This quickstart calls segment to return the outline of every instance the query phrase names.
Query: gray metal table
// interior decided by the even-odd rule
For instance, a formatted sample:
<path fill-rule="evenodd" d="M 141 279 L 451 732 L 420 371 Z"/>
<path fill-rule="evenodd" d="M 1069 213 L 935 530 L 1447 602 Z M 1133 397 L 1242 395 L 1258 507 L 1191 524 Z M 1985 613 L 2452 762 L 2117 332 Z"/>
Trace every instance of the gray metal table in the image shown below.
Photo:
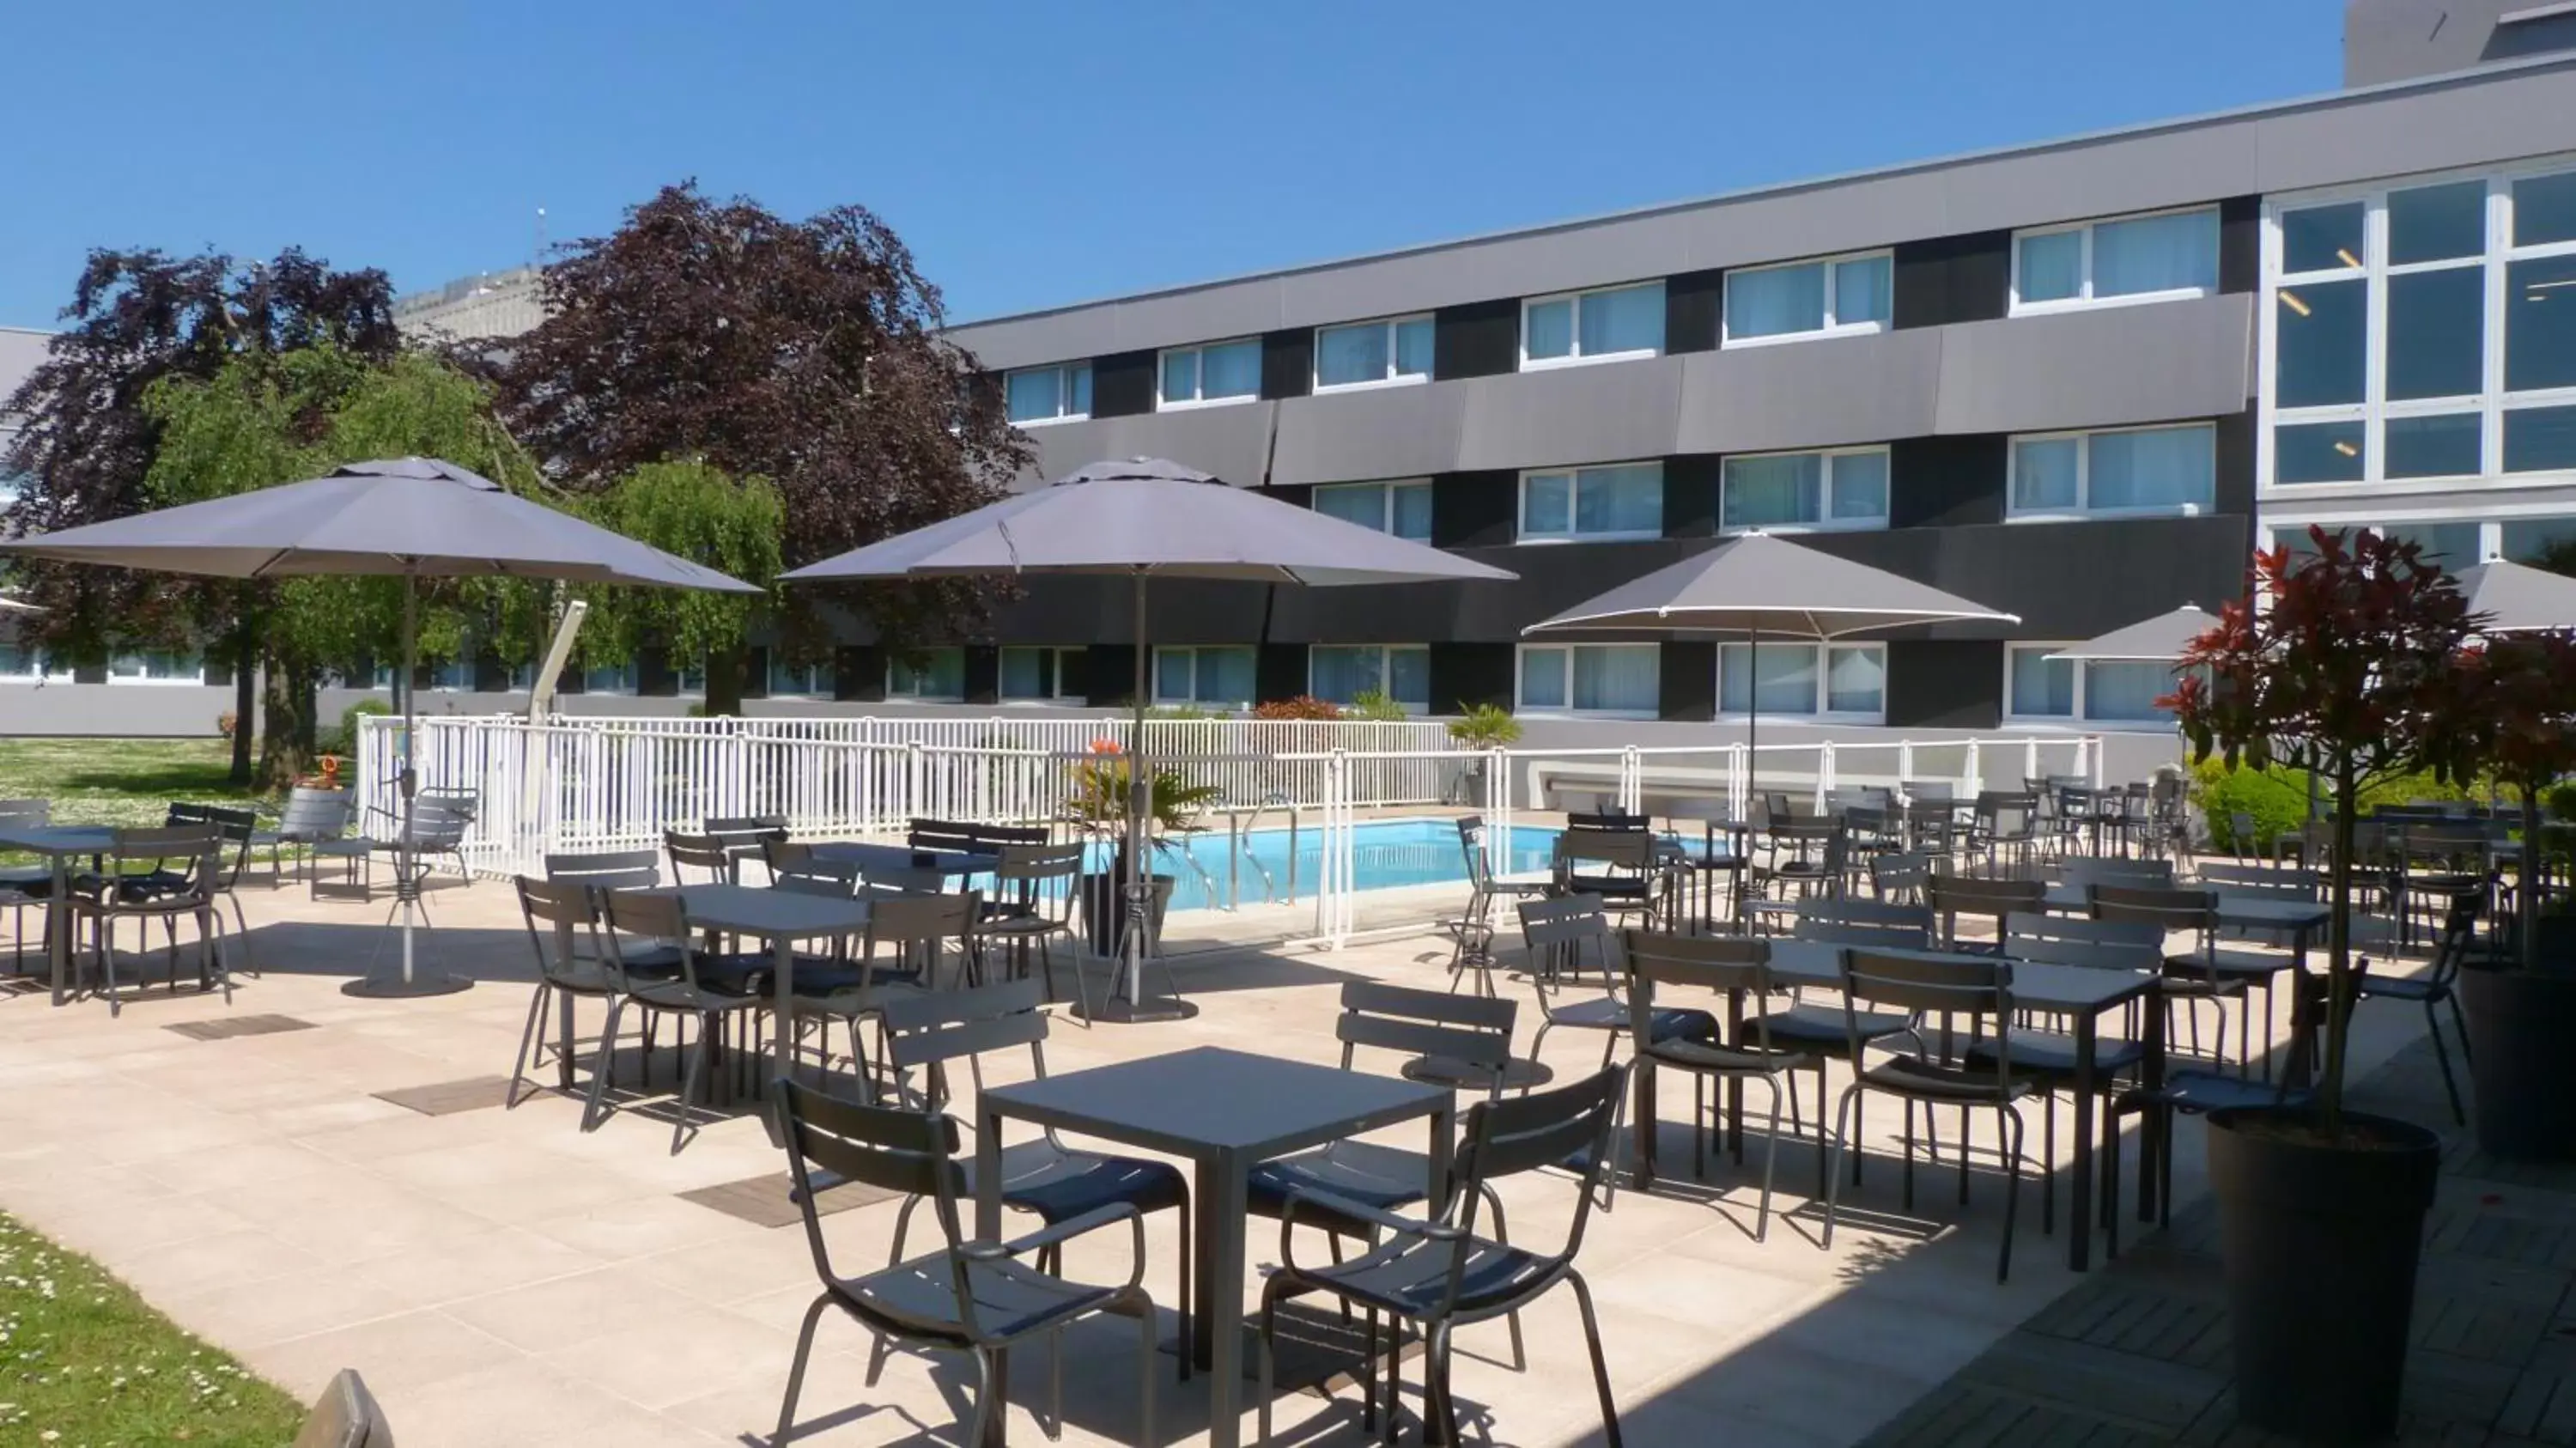
<path fill-rule="evenodd" d="M 2313 1034 L 2317 1023 L 2313 979 L 2306 963 L 2312 935 L 2331 922 L 2332 910 L 2324 903 L 2232 892 L 2223 886 L 2210 886 L 2218 896 L 2217 923 L 2225 928 L 2274 932 L 2289 936 L 2294 987 L 2292 1010 L 2293 1048 L 2284 1070 L 2290 1085 L 2305 1085 L 2313 1056 Z M 2049 887 L 2043 902 L 2049 911 L 2083 914 L 2091 907 L 2082 888 L 2060 884 Z"/>
<path fill-rule="evenodd" d="M 1261 1056 L 1218 1047 L 1199 1048 L 982 1091 L 978 1100 L 976 1233 L 988 1241 L 1000 1237 L 1002 1123 L 1016 1120 L 1188 1159 L 1195 1165 L 1194 1341 L 1184 1346 L 1210 1377 L 1212 1448 L 1236 1448 L 1242 1383 L 1248 1174 L 1260 1162 L 1408 1120 L 1427 1118 L 1434 1192 L 1446 1191 L 1456 1102 L 1451 1088 Z"/>
<path fill-rule="evenodd" d="M 793 1066 L 793 976 L 796 942 L 820 938 L 836 938 L 865 931 L 869 918 L 868 902 L 765 888 L 717 883 L 660 887 L 644 893 L 678 897 L 688 924 L 693 928 L 756 938 L 770 943 L 773 959 L 774 1079 L 787 1079 Z M 773 1110 L 763 1109 L 773 1140 L 783 1144 L 784 1136 Z"/>
<path fill-rule="evenodd" d="M 916 869 L 933 870 L 944 876 L 969 876 L 991 871 L 999 864 L 999 856 L 959 850 L 915 849 L 907 846 L 865 841 L 817 841 L 809 846 L 815 858 L 873 869 L 898 870 Z"/>
<path fill-rule="evenodd" d="M 70 862 L 77 857 L 103 855 L 112 848 L 116 831 L 111 827 L 85 826 L 0 827 L 0 850 L 43 855 L 52 870 L 51 893 L 46 912 L 46 931 L 53 1005 L 64 1005 L 70 956 L 71 916 L 65 905 L 69 890 Z"/>

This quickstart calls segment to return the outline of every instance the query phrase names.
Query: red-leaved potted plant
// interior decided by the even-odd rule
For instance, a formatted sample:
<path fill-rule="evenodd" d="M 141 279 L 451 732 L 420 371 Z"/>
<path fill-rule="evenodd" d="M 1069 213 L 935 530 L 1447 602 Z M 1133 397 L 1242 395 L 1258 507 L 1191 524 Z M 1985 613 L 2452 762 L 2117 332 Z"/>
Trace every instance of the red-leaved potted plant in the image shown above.
<path fill-rule="evenodd" d="M 2332 808 L 2329 948 L 2320 1022 L 2313 992 L 2299 992 L 2293 1014 L 2303 1041 L 2322 1028 L 2322 1066 L 2310 1097 L 2255 1110 L 2212 1113 L 2208 1138 L 2236 1356 L 2238 1417 L 2249 1426 L 2311 1440 L 2357 1441 L 2384 1436 L 2395 1427 L 2423 1217 L 2433 1198 L 2440 1142 L 2422 1126 L 2344 1109 L 2349 1026 L 2359 979 L 2351 931 L 2354 840 L 2361 792 L 2379 776 L 2421 770 L 2457 776 L 2477 743 L 2461 711 L 2462 653 L 2477 622 L 2452 578 L 2421 558 L 2417 545 L 2374 534 L 2310 530 L 2313 553 L 2280 549 L 2255 555 L 2253 597 L 2232 604 L 2185 655 L 2172 707 L 2197 757 L 2308 770 Z"/>

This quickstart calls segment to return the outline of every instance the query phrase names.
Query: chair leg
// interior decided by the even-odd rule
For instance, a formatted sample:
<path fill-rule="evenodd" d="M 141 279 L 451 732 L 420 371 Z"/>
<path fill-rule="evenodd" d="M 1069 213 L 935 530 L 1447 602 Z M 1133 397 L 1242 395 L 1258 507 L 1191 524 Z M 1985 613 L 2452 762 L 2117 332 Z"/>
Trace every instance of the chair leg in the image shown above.
<path fill-rule="evenodd" d="M 2463 1065 L 2472 1064 L 2471 1045 L 2458 995 L 2454 992 L 2447 996 L 2460 1046 Z"/>
<path fill-rule="evenodd" d="M 2451 1065 L 2435 1003 L 2429 997 L 2424 1003 L 2424 1012 L 2427 1020 L 2428 1034 L 2432 1042 L 2455 1123 L 2464 1127 L 2467 1123 L 2464 1108 Z"/>
<path fill-rule="evenodd" d="M 243 906 L 237 894 L 227 890 L 225 897 L 231 904 L 240 935 L 242 956 L 245 971 L 255 978 L 265 978 L 256 963 L 250 944 L 250 932 Z"/>
<path fill-rule="evenodd" d="M 1150 1298 L 1140 1292 L 1136 1295 L 1139 1306 L 1139 1419 L 1137 1443 L 1142 1448 L 1154 1448 L 1154 1402 L 1155 1398 L 1154 1381 L 1158 1343 L 1158 1324 Z M 1191 1356 L 1186 1328 L 1181 1339 L 1182 1349 L 1177 1355 L 1185 1360 Z M 1062 1413 L 1059 1401 L 1058 1417 L 1061 1422 Z M 1184 1273 L 1188 1270 L 1184 1253 Z"/>
<path fill-rule="evenodd" d="M 2043 1152 L 2041 1177 L 2043 1224 L 2043 1236 L 2053 1235 L 2055 1166 L 2054 1093 L 2052 1089 L 2040 1097 L 2040 1107 L 2043 1114 Z M 2075 1224 L 2077 1229 L 2082 1229 L 2082 1224 Z"/>
<path fill-rule="evenodd" d="M 1769 1087 L 1772 1099 L 1765 1151 L 1761 1194 L 1757 1211 L 1756 1243 L 1762 1243 L 1766 1239 L 1768 1219 L 1770 1215 L 1780 1134 L 1780 1121 L 1782 1098 L 1781 1083 L 1775 1078 L 1767 1076 L 1762 1078 Z"/>
<path fill-rule="evenodd" d="M 1576 1295 L 1602 1412 L 1606 1448 L 1623 1448 L 1618 1416 L 1609 1378 L 1594 1305 L 1587 1283 L 1579 1272 L 1569 1267 L 1566 1276 Z"/>
<path fill-rule="evenodd" d="M 791 1439 L 795 1412 L 815 1335 L 823 1311 L 832 1301 L 829 1292 L 817 1296 L 805 1313 L 793 1357 L 776 1427 L 770 1442 L 770 1448 L 779 1448 Z"/>
<path fill-rule="evenodd" d="M 1840 1169 L 1843 1157 L 1849 1149 L 1850 1136 L 1846 1128 L 1862 1088 L 1856 1084 L 1845 1088 L 1836 1108 L 1834 1139 L 1831 1146 L 1826 1177 L 1826 1209 L 1821 1246 L 1830 1250 L 1837 1212 L 1842 1173 Z"/>
<path fill-rule="evenodd" d="M 1274 1395 L 1277 1289 L 1286 1279 L 1274 1276 L 1263 1288 L 1256 1351 L 1257 1368 L 1256 1391 L 1258 1441 L 1266 1446 L 1272 1437 L 1272 1400 Z M 1190 1339 L 1184 1334 L 1180 1356 L 1186 1361 L 1191 1355 Z"/>
<path fill-rule="evenodd" d="M 971 1429 L 964 1442 L 970 1445 L 981 1445 L 990 1441 L 993 1422 L 1000 1408 L 996 1401 L 993 1367 L 990 1354 L 984 1348 L 970 1349 L 976 1377 L 974 1414 Z"/>
<path fill-rule="evenodd" d="M 552 986 L 541 978 L 534 993 L 518 1054 L 514 1059 L 514 1070 L 505 1094 L 505 1109 L 514 1109 L 520 1100 L 518 1088 L 525 1075 L 538 1028 L 552 993 Z"/>
<path fill-rule="evenodd" d="M 712 1031 L 717 1028 L 714 1019 L 701 1014 L 697 1020 L 696 1040 L 689 1051 L 687 1067 L 679 1093 L 677 1118 L 672 1139 L 671 1154 L 676 1155 L 686 1143 L 690 1134 L 689 1127 L 691 1104 L 702 1086 Z"/>
<path fill-rule="evenodd" d="M 604 1104 L 619 1019 L 625 1004 L 625 997 L 612 995 L 609 1000 L 608 1012 L 602 1035 L 602 1057 L 595 1067 L 590 1090 L 586 1099 L 579 1129 L 584 1132 L 594 1131 Z M 652 1013 L 647 1012 L 648 1030 Z"/>
<path fill-rule="evenodd" d="M 1185 1383 L 1191 1380 L 1193 1368 L 1192 1272 L 1194 1261 L 1191 1238 L 1193 1210 L 1190 1202 L 1184 1201 L 1178 1211 L 1178 1250 L 1176 1266 L 1176 1295 L 1180 1350 L 1176 1353 L 1178 1381 Z"/>
<path fill-rule="evenodd" d="M 2007 1158 L 2007 1201 L 1998 1273 L 1998 1284 L 2008 1281 L 2018 1203 L 2021 1161 L 2025 1126 L 2018 1108 L 2007 1105 L 2001 1108 L 2003 1132 L 1999 1133 L 2005 1138 Z"/>

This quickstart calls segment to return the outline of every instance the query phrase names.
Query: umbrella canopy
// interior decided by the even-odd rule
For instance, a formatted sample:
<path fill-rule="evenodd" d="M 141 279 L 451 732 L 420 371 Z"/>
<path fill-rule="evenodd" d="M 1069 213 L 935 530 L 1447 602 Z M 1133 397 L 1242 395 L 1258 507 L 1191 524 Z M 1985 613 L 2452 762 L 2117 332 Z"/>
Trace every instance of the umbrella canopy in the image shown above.
<path fill-rule="evenodd" d="M 1824 553 L 1769 535 L 1753 532 L 1646 575 L 1524 629 L 1524 633 L 1584 631 L 1708 632 L 1804 640 L 1832 640 L 1912 625 L 1954 621 L 2019 622 L 2015 617 L 1886 571 Z"/>
<path fill-rule="evenodd" d="M 1142 458 L 1091 464 L 1042 487 L 782 575 L 792 582 L 1015 573 L 1145 573 L 1167 576 L 1326 585 L 1374 584 L 1455 579 L 1509 580 L 1516 575 L 1247 490 L 1167 460 Z"/>
<path fill-rule="evenodd" d="M 0 551 L 50 559 L 219 577 L 262 578 L 321 575 L 505 576 L 756 593 L 758 588 L 506 491 L 499 484 L 446 461 L 414 457 L 350 464 L 320 478 L 29 537 L 0 540 Z"/>
<path fill-rule="evenodd" d="M 2121 628 L 2049 655 L 2053 660 L 2171 662 L 2179 659 L 2197 637 L 2218 625 L 2219 619 L 2188 603 L 2176 609 Z"/>
<path fill-rule="evenodd" d="M 2472 612 L 2488 616 L 2481 629 L 2488 633 L 2526 632 L 2576 628 L 2576 579 L 2503 559 L 2494 559 L 2459 571 L 2456 578 Z"/>

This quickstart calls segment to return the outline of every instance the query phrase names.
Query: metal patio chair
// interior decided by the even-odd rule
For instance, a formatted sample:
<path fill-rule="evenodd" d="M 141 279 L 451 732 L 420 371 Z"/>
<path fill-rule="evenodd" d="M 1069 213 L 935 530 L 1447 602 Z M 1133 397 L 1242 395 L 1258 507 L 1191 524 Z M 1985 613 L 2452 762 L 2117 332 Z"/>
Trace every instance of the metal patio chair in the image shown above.
<path fill-rule="evenodd" d="M 614 1042 L 622 1011 L 630 1004 L 652 1015 L 670 1015 L 697 1028 L 677 1098 L 671 1153 L 676 1155 L 690 1138 L 691 1108 L 703 1085 L 714 1040 L 734 1021 L 755 1021 L 766 1004 L 757 980 L 704 969 L 711 962 L 704 951 L 683 949 L 677 976 L 656 979 L 626 969 L 631 936 L 658 944 L 689 939 L 682 897 L 607 889 L 594 896 L 599 905 L 609 973 L 620 989 L 609 997 L 609 1012 L 601 1039 Z M 595 1130 L 605 1103 L 608 1073 L 596 1070 L 582 1120 L 583 1131 Z M 732 1058 L 737 1067 L 758 1054 L 747 1048 Z"/>
<path fill-rule="evenodd" d="M 122 1013 L 116 978 L 116 926 L 126 920 L 138 922 L 148 951 L 150 922 L 161 921 L 168 939 L 168 984 L 174 993 L 177 985 L 177 921 L 192 918 L 198 927 L 200 989 L 222 988 L 226 1006 L 231 1003 L 231 981 L 220 947 L 222 921 L 214 906 L 213 886 L 223 864 L 223 839 L 212 824 L 169 827 L 115 830 L 97 873 L 74 876 L 64 905 L 75 931 L 84 924 L 92 929 L 92 963 L 100 972 L 112 1017 Z"/>
<path fill-rule="evenodd" d="M 282 807 L 277 827 L 255 832 L 253 845 L 269 849 L 272 863 L 272 885 L 281 889 L 291 876 L 287 866 L 291 860 L 301 860 L 307 880 L 311 876 L 314 847 L 344 837 L 352 816 L 355 799 L 353 790 L 294 786 Z"/>

